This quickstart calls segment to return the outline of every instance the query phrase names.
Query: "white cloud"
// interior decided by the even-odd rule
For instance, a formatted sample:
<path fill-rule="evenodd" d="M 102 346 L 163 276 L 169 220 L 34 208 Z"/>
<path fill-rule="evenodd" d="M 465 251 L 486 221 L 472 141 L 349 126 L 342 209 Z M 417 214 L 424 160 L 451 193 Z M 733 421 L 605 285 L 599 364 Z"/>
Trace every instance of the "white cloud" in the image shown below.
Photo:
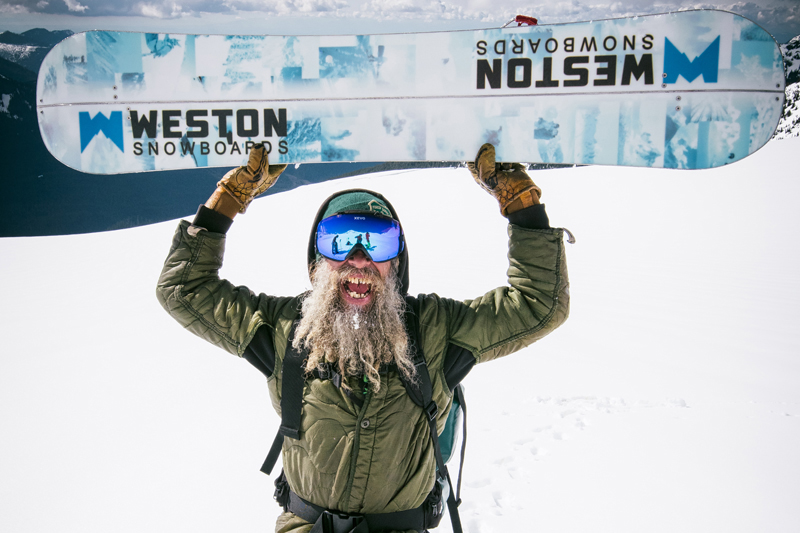
<path fill-rule="evenodd" d="M 0 13 L 7 16 L 18 15 L 22 15 L 30 13 L 29 9 L 22 5 L 13 5 L 4 3 L 0 5 Z"/>
<path fill-rule="evenodd" d="M 247 12 L 255 12 L 277 13 L 284 15 L 289 15 L 323 13 L 330 13 L 340 15 L 351 15 L 350 4 L 344 0 L 232 0 L 228 0 L 223 3 L 225 10 L 229 9 Z"/>
<path fill-rule="evenodd" d="M 367 18 L 375 18 L 390 19 L 394 17 L 405 19 L 436 20 L 484 19 L 483 14 L 474 12 L 466 15 L 462 6 L 440 0 L 370 0 L 360 5 L 360 11 L 356 12 L 361 16 Z"/>
<path fill-rule="evenodd" d="M 129 2 L 114 0 L 63 0 L 64 4 L 50 0 L 0 0 L 0 13 L 14 15 L 32 12 L 47 13 L 63 13 L 65 4 L 72 15 L 82 15 L 121 17 L 130 15 L 161 19 L 193 18 L 226 14 L 242 16 L 245 23 L 276 16 L 313 19 L 328 18 L 362 24 L 369 29 L 369 21 L 378 21 L 386 32 L 393 25 L 425 24 L 427 30 L 434 30 L 437 22 L 442 22 L 442 29 L 447 29 L 448 24 L 473 27 L 499 26 L 520 14 L 537 17 L 541 24 L 551 24 L 624 17 L 691 9 L 722 9 L 743 15 L 759 23 L 783 43 L 800 33 L 800 2 L 796 0 L 726 0 L 718 3 L 705 0 L 585 0 L 553 0 L 543 3 L 526 0 L 227 0 L 136 0 Z M 341 31 L 335 27 L 329 31 Z"/>
<path fill-rule="evenodd" d="M 162 4 L 154 3 L 139 3 L 135 9 L 136 13 L 149 18 L 170 19 L 192 15 L 191 11 L 185 12 L 182 5 L 174 3 L 170 4 L 166 3 Z"/>
<path fill-rule="evenodd" d="M 74 12 L 81 13 L 85 12 L 88 8 L 88 6 L 81 5 L 77 0 L 64 0 L 64 2 L 69 10 L 69 11 Z"/>
<path fill-rule="evenodd" d="M 285 0 L 281 3 L 282 11 L 289 13 L 299 12 L 302 13 L 327 12 L 334 12 L 347 9 L 349 5 L 346 1 L 338 0 Z"/>
<path fill-rule="evenodd" d="M 140 14 L 146 17 L 155 18 L 165 18 L 165 14 L 162 10 L 160 6 L 153 4 L 141 4 L 137 7 L 139 7 Z"/>

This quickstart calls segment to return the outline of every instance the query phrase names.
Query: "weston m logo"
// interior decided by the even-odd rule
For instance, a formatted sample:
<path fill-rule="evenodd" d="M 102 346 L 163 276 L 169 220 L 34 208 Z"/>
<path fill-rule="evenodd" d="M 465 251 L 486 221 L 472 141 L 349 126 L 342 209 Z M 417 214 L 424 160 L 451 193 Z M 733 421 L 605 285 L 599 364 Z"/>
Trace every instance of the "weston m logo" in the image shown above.
<path fill-rule="evenodd" d="M 124 153 L 123 128 L 123 120 L 121 111 L 112 111 L 109 118 L 99 112 L 92 118 L 89 112 L 79 112 L 79 118 L 81 149 L 81 154 L 83 152 L 95 136 L 101 132 L 118 147 Z"/>
<path fill-rule="evenodd" d="M 690 83 L 702 75 L 704 83 L 718 83 L 720 39 L 719 35 L 700 55 L 690 61 L 686 54 L 679 51 L 669 39 L 665 37 L 664 62 L 664 83 L 673 84 L 677 82 L 679 76 L 683 76 Z"/>

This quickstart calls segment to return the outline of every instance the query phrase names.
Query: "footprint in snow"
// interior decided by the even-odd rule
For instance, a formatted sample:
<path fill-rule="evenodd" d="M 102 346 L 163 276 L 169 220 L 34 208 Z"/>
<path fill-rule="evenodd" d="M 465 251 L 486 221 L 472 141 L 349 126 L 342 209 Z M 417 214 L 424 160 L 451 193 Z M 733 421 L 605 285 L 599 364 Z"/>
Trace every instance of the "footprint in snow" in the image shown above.
<path fill-rule="evenodd" d="M 512 479 L 519 479 L 523 477 L 524 473 L 516 466 L 511 466 L 506 470 L 506 474 Z"/>
<path fill-rule="evenodd" d="M 492 497 L 494 501 L 494 505 L 499 508 L 515 508 L 515 503 L 513 495 L 511 493 L 504 491 L 492 491 Z"/>
<path fill-rule="evenodd" d="M 491 484 L 491 478 L 485 477 L 487 478 L 480 478 L 473 481 L 467 482 L 466 485 L 471 488 L 476 489 L 486 487 Z"/>
<path fill-rule="evenodd" d="M 546 448 L 538 447 L 532 447 L 530 451 L 531 454 L 535 456 L 543 456 L 548 454 L 549 452 Z"/>
<path fill-rule="evenodd" d="M 475 520 L 470 520 L 467 524 L 468 527 L 464 530 L 470 533 L 482 533 L 487 530 L 484 527 L 481 521 L 477 519 L 473 519 Z"/>

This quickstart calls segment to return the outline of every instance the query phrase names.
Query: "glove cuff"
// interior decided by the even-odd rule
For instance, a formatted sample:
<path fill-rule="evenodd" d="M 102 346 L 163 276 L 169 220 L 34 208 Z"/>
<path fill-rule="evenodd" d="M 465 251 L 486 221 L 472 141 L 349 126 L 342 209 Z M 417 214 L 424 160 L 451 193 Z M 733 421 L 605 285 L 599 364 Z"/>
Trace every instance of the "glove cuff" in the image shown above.
<path fill-rule="evenodd" d="M 540 204 L 541 190 L 539 187 L 532 183 L 532 184 L 514 195 L 505 205 L 501 205 L 501 213 L 505 216 L 531 206 Z"/>
<path fill-rule="evenodd" d="M 221 190 L 225 192 L 238 204 L 240 213 L 245 213 L 246 210 L 249 203 L 247 200 L 243 201 L 227 184 L 222 181 L 217 183 L 218 191 Z M 253 200 L 250 197 L 249 200 Z"/>
<path fill-rule="evenodd" d="M 242 212 L 240 201 L 234 196 L 223 186 L 218 186 L 213 193 L 205 203 L 206 207 L 215 211 L 231 219 L 233 219 L 238 213 Z"/>

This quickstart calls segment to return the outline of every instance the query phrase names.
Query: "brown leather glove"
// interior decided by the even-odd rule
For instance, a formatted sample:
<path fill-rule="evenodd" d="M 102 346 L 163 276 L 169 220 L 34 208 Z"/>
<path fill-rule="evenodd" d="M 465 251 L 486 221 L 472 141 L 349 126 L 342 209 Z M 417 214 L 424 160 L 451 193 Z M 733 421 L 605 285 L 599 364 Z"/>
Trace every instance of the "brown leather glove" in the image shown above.
<path fill-rule="evenodd" d="M 495 147 L 487 142 L 479 150 L 474 163 L 470 162 L 467 166 L 476 182 L 498 200 L 501 212 L 504 216 L 535 204 L 539 204 L 542 192 L 540 188 L 536 186 L 525 170 L 524 166 L 518 163 L 495 163 Z"/>
<path fill-rule="evenodd" d="M 252 147 L 249 154 L 248 164 L 229 171 L 217 184 L 218 188 L 206 204 L 209 208 L 216 208 L 217 204 L 222 201 L 221 196 L 225 191 L 238 205 L 238 212 L 244 213 L 247 207 L 253 199 L 263 193 L 274 184 L 287 165 L 269 165 L 267 150 L 263 144 L 259 143 Z"/>

